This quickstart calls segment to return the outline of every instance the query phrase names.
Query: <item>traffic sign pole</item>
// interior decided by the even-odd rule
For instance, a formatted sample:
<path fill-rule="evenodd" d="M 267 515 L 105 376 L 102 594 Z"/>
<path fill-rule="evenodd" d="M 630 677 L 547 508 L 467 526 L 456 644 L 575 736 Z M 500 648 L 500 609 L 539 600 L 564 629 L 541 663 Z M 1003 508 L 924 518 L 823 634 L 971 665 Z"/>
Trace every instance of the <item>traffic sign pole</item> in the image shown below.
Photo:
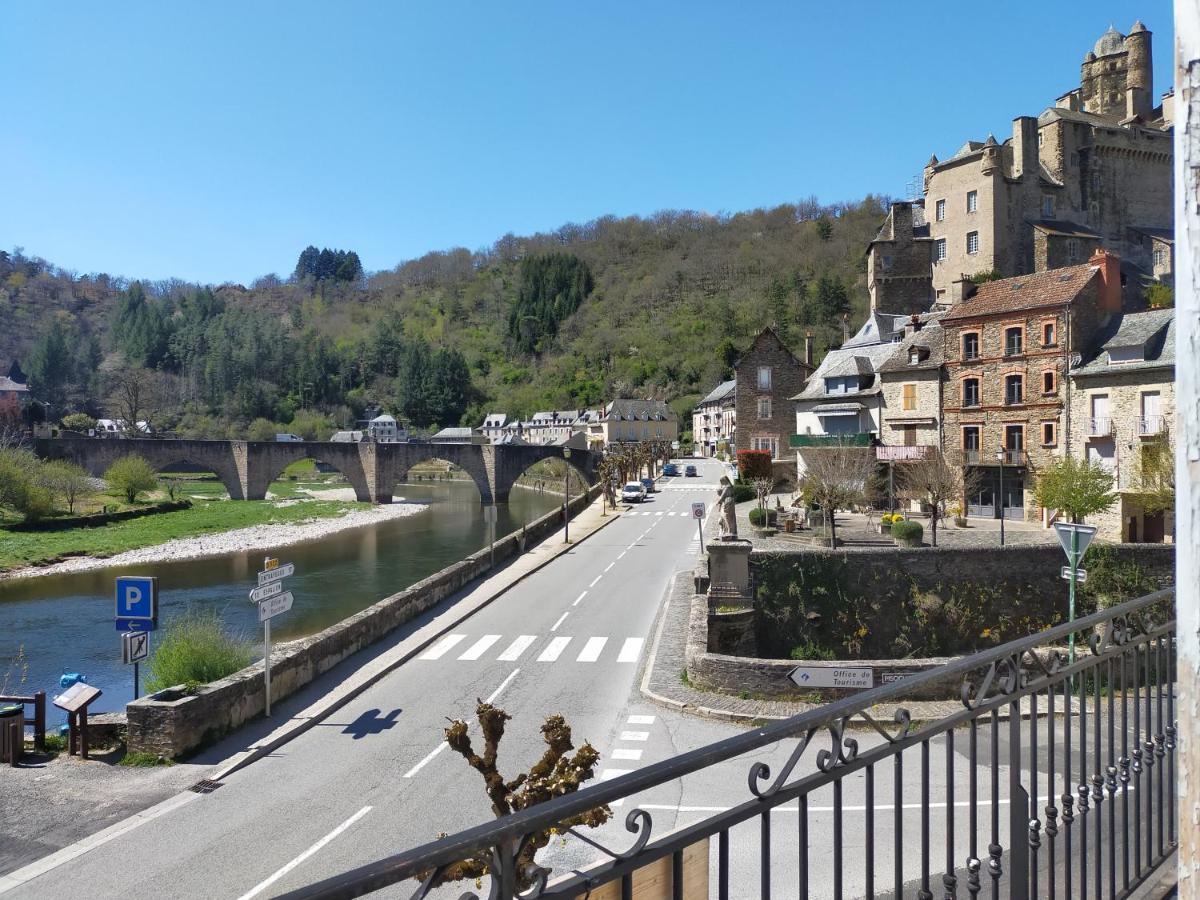
<path fill-rule="evenodd" d="M 139 662 L 133 662 L 133 697 L 135 700 L 139 699 Z"/>
<path fill-rule="evenodd" d="M 265 716 L 270 718 L 271 712 L 271 686 L 270 673 L 271 639 L 270 618 L 263 621 L 264 631 L 264 674 L 265 696 Z"/>
<path fill-rule="evenodd" d="M 1068 620 L 1073 623 L 1075 616 L 1076 586 L 1079 557 L 1078 548 L 1078 537 L 1080 533 L 1076 530 L 1072 530 L 1071 537 L 1069 599 Z M 1073 630 L 1069 636 L 1069 662 L 1073 665 L 1075 661 L 1075 634 Z"/>

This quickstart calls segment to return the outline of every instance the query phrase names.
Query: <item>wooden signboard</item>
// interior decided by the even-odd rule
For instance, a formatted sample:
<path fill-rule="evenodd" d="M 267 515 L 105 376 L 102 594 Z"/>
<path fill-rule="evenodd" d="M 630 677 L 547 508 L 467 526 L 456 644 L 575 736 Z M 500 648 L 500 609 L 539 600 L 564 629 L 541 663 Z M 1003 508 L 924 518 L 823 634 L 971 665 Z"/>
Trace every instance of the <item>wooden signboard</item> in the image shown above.
<path fill-rule="evenodd" d="M 54 698 L 53 702 L 55 706 L 69 713 L 74 713 L 84 708 L 102 694 L 100 689 L 82 682 L 78 682 L 63 693 Z"/>

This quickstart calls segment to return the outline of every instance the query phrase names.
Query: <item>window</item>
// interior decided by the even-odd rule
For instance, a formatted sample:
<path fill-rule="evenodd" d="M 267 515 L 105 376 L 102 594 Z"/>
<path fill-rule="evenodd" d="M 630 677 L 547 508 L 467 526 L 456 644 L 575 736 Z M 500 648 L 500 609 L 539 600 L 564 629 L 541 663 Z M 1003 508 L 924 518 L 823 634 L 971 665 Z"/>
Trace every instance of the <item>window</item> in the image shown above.
<path fill-rule="evenodd" d="M 1045 322 L 1042 327 L 1042 343 L 1044 347 L 1049 347 L 1054 346 L 1056 342 L 1055 331 L 1055 323 L 1051 322 Z"/>
<path fill-rule="evenodd" d="M 1053 395 L 1056 391 L 1056 373 L 1052 370 L 1043 371 L 1042 380 L 1043 378 L 1042 389 L 1043 395 Z"/>
<path fill-rule="evenodd" d="M 882 265 L 883 271 L 890 271 L 892 266 L 892 257 L 888 255 L 884 255 L 882 258 Z"/>
<path fill-rule="evenodd" d="M 771 398 L 767 397 L 758 398 L 758 419 L 771 419 Z"/>
<path fill-rule="evenodd" d="M 1044 195 L 1042 205 L 1043 218 L 1053 218 L 1055 211 L 1055 198 L 1051 195 Z"/>
<path fill-rule="evenodd" d="M 1056 444 L 1056 424 L 1051 421 L 1041 422 L 1041 442 L 1043 446 L 1052 446 Z"/>
<path fill-rule="evenodd" d="M 1005 404 L 1010 405 L 1019 404 L 1023 402 L 1023 376 L 1018 374 L 1013 374 L 1005 376 Z"/>
<path fill-rule="evenodd" d="M 947 248 L 946 241 L 943 237 L 935 242 L 935 257 L 936 261 L 944 261 L 947 257 Z"/>
<path fill-rule="evenodd" d="M 964 378 L 962 386 L 962 405 L 966 407 L 980 406 L 980 380 L 977 378 Z"/>
<path fill-rule="evenodd" d="M 1039 148 L 1043 147 L 1044 143 L 1044 133 L 1039 129 L 1038 136 L 1038 146 Z"/>
<path fill-rule="evenodd" d="M 1160 249 L 1155 249 L 1153 255 L 1154 265 L 1157 267 L 1163 267 L 1166 263 L 1166 254 L 1164 250 Z"/>
<path fill-rule="evenodd" d="M 758 369 L 758 390 L 771 391 L 772 379 L 771 367 L 767 366 L 760 366 Z"/>
<path fill-rule="evenodd" d="M 1011 356 L 1020 355 L 1023 351 L 1023 328 L 1018 326 L 1005 329 L 1005 356 Z"/>
<path fill-rule="evenodd" d="M 945 220 L 946 201 L 943 199 L 936 200 L 935 209 L 935 220 L 940 222 Z"/>
<path fill-rule="evenodd" d="M 963 335 L 963 358 L 969 360 L 979 358 L 979 334 L 974 332 L 970 332 Z"/>
<path fill-rule="evenodd" d="M 966 199 L 966 209 L 968 213 L 973 213 L 977 211 L 977 191 L 973 190 L 967 192 Z"/>
<path fill-rule="evenodd" d="M 1066 242 L 1067 256 L 1067 260 L 1070 262 L 1077 262 L 1079 258 L 1079 247 L 1078 240 L 1074 238 L 1068 238 Z"/>
<path fill-rule="evenodd" d="M 1004 448 L 1009 451 L 1019 451 L 1023 449 L 1024 443 L 1024 426 L 1020 424 L 1005 425 L 1004 442 Z"/>
<path fill-rule="evenodd" d="M 972 231 L 967 234 L 966 240 L 967 254 L 974 254 L 978 252 L 979 248 L 979 235 L 977 231 Z"/>
<path fill-rule="evenodd" d="M 912 411 L 917 409 L 916 387 L 916 383 L 906 383 L 902 385 L 902 409 L 906 411 Z"/>
<path fill-rule="evenodd" d="M 980 427 L 976 425 L 971 426 L 963 426 L 962 431 L 962 449 L 966 451 L 973 451 L 978 452 L 980 449 Z"/>
<path fill-rule="evenodd" d="M 771 454 L 772 458 L 776 456 L 775 452 L 776 438 L 757 436 L 752 439 L 752 449 L 756 450 L 765 451 Z"/>

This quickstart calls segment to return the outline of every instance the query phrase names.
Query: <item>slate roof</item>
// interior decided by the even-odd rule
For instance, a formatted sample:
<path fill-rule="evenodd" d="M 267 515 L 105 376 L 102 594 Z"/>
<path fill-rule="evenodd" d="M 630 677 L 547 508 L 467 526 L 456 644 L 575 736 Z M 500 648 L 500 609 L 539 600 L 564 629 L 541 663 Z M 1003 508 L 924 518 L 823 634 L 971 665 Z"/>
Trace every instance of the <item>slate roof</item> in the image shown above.
<path fill-rule="evenodd" d="M 1086 376 L 1148 369 L 1171 368 L 1175 365 L 1174 308 L 1127 313 L 1115 318 L 1099 334 L 1087 362 L 1072 370 L 1072 375 Z M 1110 363 L 1109 350 L 1144 346 L 1145 359 L 1141 361 Z"/>
<path fill-rule="evenodd" d="M 28 391 L 27 385 L 19 383 L 4 375 L 0 375 L 0 391 L 13 392 L 18 392 L 22 393 Z"/>
<path fill-rule="evenodd" d="M 897 333 L 902 332 L 905 324 L 910 316 L 873 312 L 868 317 L 864 323 L 854 335 L 842 345 L 846 348 L 868 346 L 883 342 L 892 341 Z"/>
<path fill-rule="evenodd" d="M 727 381 L 722 382 L 697 404 L 698 407 L 708 404 L 717 402 L 732 394 L 736 386 L 736 380 L 732 379 Z"/>
<path fill-rule="evenodd" d="M 1153 226 L 1130 226 L 1130 230 L 1132 230 L 1155 239 L 1169 243 L 1174 243 L 1174 233 L 1173 229 Z"/>
<path fill-rule="evenodd" d="M 943 331 L 935 318 L 929 323 L 924 325 L 922 329 L 905 338 L 897 347 L 893 355 L 880 365 L 878 371 L 883 374 L 895 372 L 937 369 L 942 365 L 944 359 L 943 344 Z M 922 350 L 922 359 L 915 364 L 910 361 L 911 349 L 915 346 Z"/>
<path fill-rule="evenodd" d="M 603 418 L 621 421 L 674 421 L 678 418 L 663 400 L 618 399 L 610 402 L 605 408 Z"/>
<path fill-rule="evenodd" d="M 1043 219 L 1032 223 L 1034 228 L 1049 234 L 1071 237 L 1082 237 L 1096 239 L 1102 237 L 1099 233 L 1083 225 L 1064 220 Z"/>
<path fill-rule="evenodd" d="M 980 285 L 973 296 L 951 308 L 941 319 L 942 324 L 985 316 L 1062 305 L 1077 295 L 1095 278 L 1099 277 L 1099 267 L 1085 264 L 992 281 Z"/>

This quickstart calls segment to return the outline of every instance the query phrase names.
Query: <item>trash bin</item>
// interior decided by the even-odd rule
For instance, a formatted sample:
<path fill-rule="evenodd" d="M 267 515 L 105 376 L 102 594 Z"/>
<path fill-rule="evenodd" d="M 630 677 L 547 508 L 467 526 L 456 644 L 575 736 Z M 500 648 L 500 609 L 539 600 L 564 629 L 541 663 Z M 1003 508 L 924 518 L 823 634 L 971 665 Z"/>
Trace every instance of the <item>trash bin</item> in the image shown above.
<path fill-rule="evenodd" d="M 20 760 L 24 750 L 24 706 L 20 704 L 0 706 L 0 763 L 14 763 Z M 15 733 L 12 727 L 15 723 L 16 727 Z"/>

